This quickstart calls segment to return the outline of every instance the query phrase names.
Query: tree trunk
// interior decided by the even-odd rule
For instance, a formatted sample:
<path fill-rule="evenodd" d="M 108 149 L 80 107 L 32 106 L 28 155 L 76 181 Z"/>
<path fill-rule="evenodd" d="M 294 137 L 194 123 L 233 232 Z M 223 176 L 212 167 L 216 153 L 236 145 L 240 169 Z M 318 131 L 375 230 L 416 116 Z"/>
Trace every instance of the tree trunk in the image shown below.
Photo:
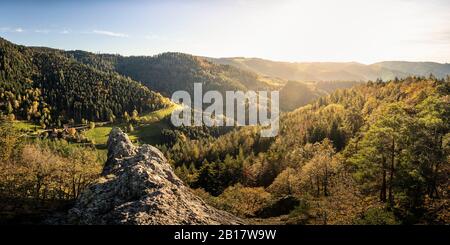
<path fill-rule="evenodd" d="M 395 167 L 395 141 L 396 140 L 392 139 L 391 159 L 390 173 L 389 190 L 388 189 L 389 203 L 392 207 L 394 203 L 393 184 Z"/>
<path fill-rule="evenodd" d="M 440 137 L 435 137 L 437 142 L 436 143 L 436 144 L 438 148 L 438 156 L 434 158 L 435 162 L 434 169 L 432 166 L 432 173 L 431 190 L 429 194 L 431 198 L 440 198 L 440 196 L 437 188 L 438 184 L 438 178 L 439 168 L 440 162 L 445 153 L 443 152 L 442 145 L 443 135 L 438 136 Z M 436 135 L 436 131 L 435 129 L 435 133 Z"/>
<path fill-rule="evenodd" d="M 382 183 L 380 191 L 380 201 L 385 202 L 386 202 L 386 177 L 387 173 L 386 168 L 386 159 L 383 155 L 382 160 Z"/>
<path fill-rule="evenodd" d="M 316 177 L 317 187 L 317 196 L 320 196 L 320 184 L 319 177 Z"/>
<path fill-rule="evenodd" d="M 327 189 L 328 181 L 328 174 L 327 167 L 325 164 L 325 172 L 324 187 L 324 196 L 328 196 L 328 187 Z"/>
<path fill-rule="evenodd" d="M 290 173 L 288 170 L 288 180 L 287 178 L 288 186 L 288 194 L 291 195 L 292 194 L 291 185 L 290 177 Z"/>

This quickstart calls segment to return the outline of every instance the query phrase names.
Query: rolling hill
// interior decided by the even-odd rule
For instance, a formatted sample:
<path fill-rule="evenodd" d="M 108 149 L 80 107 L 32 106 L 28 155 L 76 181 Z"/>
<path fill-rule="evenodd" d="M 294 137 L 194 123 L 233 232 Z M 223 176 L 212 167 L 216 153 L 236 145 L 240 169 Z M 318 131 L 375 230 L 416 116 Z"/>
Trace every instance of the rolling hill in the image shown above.
<path fill-rule="evenodd" d="M 369 65 L 362 64 L 354 62 L 303 62 L 299 63 L 281 62 L 255 58 L 249 58 L 235 57 L 233 58 L 208 58 L 213 62 L 230 65 L 268 76 L 289 80 L 312 81 L 362 81 L 375 80 L 379 78 L 383 80 L 390 80 L 396 77 L 403 78 L 411 75 L 422 76 L 427 76 L 431 73 L 439 78 L 445 78 L 450 72 L 450 64 L 443 64 L 431 62 L 415 62 L 391 61 L 381 62 Z"/>
<path fill-rule="evenodd" d="M 204 90 L 216 90 L 220 91 L 235 90 L 252 90 L 276 88 L 280 86 L 280 81 L 265 78 L 255 73 L 237 68 L 233 66 L 216 64 L 211 62 L 204 58 L 182 53 L 178 53 L 168 52 L 153 56 L 126 56 L 102 54 L 99 55 L 83 51 L 69 51 L 65 53 L 82 63 L 104 70 L 114 71 L 138 81 L 151 88 L 167 96 L 178 90 L 184 90 L 192 93 L 194 83 L 202 83 Z"/>
<path fill-rule="evenodd" d="M 204 91 L 215 90 L 222 92 L 229 90 L 235 91 L 238 90 L 244 91 L 251 90 L 281 90 L 280 102 L 281 110 L 286 111 L 292 110 L 306 104 L 319 97 L 334 91 L 339 88 L 347 88 L 353 86 L 355 82 L 340 82 L 339 84 L 331 82 L 313 82 L 305 83 L 298 81 L 290 81 L 270 76 L 272 74 L 259 74 L 249 69 L 226 64 L 217 64 L 213 62 L 208 58 L 195 56 L 181 53 L 164 53 L 153 56 L 126 56 L 103 54 L 95 54 L 83 51 L 69 51 L 64 54 L 80 62 L 100 70 L 117 72 L 134 80 L 139 81 L 150 88 L 157 91 L 166 96 L 170 96 L 174 92 L 178 90 L 183 90 L 187 91 L 192 95 L 193 83 L 198 82 L 202 83 Z"/>
<path fill-rule="evenodd" d="M 411 75 L 428 76 L 431 74 L 439 78 L 444 78 L 450 74 L 450 64 L 443 64 L 432 62 L 417 62 L 395 61 L 386 61 L 369 65 L 374 68 L 378 67 L 381 69 L 385 68 L 402 72 Z"/>
<path fill-rule="evenodd" d="M 170 104 L 168 99 L 144 86 L 140 83 L 112 71 L 102 71 L 90 66 L 81 63 L 72 58 L 63 55 L 63 51 L 46 48 L 39 48 L 19 46 L 0 38 L 0 110 L 2 114 L 17 118 L 38 122 L 43 126 L 58 126 L 69 121 L 80 122 L 84 120 L 95 121 L 112 121 L 123 116 L 125 112 L 131 113 L 135 110 L 140 113 L 160 109 Z"/>

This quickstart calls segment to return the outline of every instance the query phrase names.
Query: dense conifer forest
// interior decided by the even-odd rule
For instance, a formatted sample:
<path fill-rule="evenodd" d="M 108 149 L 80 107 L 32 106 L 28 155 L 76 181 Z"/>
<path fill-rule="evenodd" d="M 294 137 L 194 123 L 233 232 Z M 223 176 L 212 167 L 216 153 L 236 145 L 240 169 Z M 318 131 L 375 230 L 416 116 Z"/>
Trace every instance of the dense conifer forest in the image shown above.
<path fill-rule="evenodd" d="M 122 118 L 125 112 L 132 113 L 135 109 L 140 113 L 160 109 L 168 105 L 168 100 L 162 96 L 139 83 L 129 78 L 124 77 L 113 71 L 101 71 L 85 65 L 65 56 L 61 51 L 44 48 L 31 48 L 15 45 L 1 38 L 0 41 L 0 108 L 3 115 L 15 118 L 38 122 L 44 127 L 53 126 L 59 126 L 70 121 L 77 123 L 87 120 L 92 121 L 113 121 L 117 118 Z"/>

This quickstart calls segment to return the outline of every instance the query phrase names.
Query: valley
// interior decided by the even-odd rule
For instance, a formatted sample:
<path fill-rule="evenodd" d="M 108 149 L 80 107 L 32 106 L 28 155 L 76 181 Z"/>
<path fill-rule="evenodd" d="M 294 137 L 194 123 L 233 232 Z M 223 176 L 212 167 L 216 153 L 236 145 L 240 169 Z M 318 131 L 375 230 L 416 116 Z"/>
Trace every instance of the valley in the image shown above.
<path fill-rule="evenodd" d="M 446 224 L 450 223 L 448 183 L 449 171 L 449 103 L 450 79 L 446 64 L 401 62 L 383 62 L 367 66 L 355 63 L 288 63 L 249 58 L 211 58 L 173 52 L 150 56 L 125 56 L 22 46 L 0 38 L 0 200 L 0 223 L 43 223 L 48 222 L 113 223 L 118 221 L 109 217 L 122 217 L 114 209 L 123 207 L 106 198 L 90 204 L 89 188 L 97 192 L 104 184 L 112 187 L 99 192 L 99 197 L 124 195 L 121 204 L 138 197 L 133 204 L 146 203 L 142 210 L 151 206 L 146 191 L 153 192 L 151 181 L 164 184 L 158 185 L 170 197 L 184 197 L 177 205 L 184 208 L 189 204 L 202 208 L 197 220 L 173 214 L 167 210 L 169 199 L 157 199 L 162 204 L 154 210 L 163 215 L 142 221 L 128 207 L 126 213 L 130 223 L 208 222 L 210 214 L 216 224 L 222 214 L 229 223 L 274 224 Z M 261 137 L 259 126 L 208 127 L 204 125 L 175 127 L 170 120 L 171 113 L 181 106 L 169 100 L 174 91 L 186 90 L 191 96 L 196 82 L 202 84 L 204 91 L 280 91 L 280 133 L 275 137 Z M 82 216 L 84 209 L 93 210 L 98 220 Z M 127 158 L 122 153 L 135 160 L 130 164 L 141 171 L 126 167 Z M 179 187 L 183 191 L 171 193 L 166 185 Z M 111 206 L 103 211 L 103 202 Z M 171 220 L 163 220 L 168 212 Z M 149 175 L 141 178 L 143 171 Z"/>

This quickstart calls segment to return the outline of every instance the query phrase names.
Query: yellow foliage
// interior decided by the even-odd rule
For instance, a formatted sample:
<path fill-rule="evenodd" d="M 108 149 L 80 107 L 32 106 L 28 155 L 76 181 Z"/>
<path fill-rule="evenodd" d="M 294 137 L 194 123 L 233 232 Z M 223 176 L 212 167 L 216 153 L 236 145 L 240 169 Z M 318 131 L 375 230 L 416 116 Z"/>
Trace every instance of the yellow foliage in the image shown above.
<path fill-rule="evenodd" d="M 84 149 L 75 150 L 70 158 L 63 157 L 47 148 L 36 144 L 26 144 L 22 149 L 14 161 L 4 161 L 0 162 L 0 188 L 2 196 L 22 198 L 32 198 L 40 200 L 63 200 L 76 198 L 84 188 L 98 177 L 101 167 L 96 161 L 96 155 L 92 151 Z"/>
<path fill-rule="evenodd" d="M 260 187 L 244 187 L 239 184 L 234 186 L 228 187 L 221 195 L 217 197 L 217 203 L 219 207 L 240 216 L 251 217 L 255 215 L 257 211 L 258 211 L 268 204 L 272 199 L 272 195 L 264 190 L 264 188 Z"/>

